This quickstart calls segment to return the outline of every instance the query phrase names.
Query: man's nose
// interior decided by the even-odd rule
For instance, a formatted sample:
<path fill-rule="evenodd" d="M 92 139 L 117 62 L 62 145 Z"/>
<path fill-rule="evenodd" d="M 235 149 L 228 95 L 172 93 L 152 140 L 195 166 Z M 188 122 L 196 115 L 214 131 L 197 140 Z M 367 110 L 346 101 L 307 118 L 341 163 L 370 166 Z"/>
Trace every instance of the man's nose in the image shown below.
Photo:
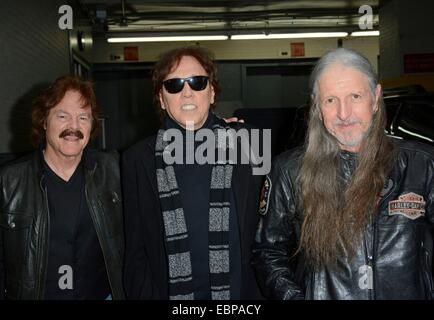
<path fill-rule="evenodd" d="M 352 111 L 351 109 L 351 105 L 344 100 L 341 100 L 338 106 L 337 115 L 340 120 L 344 121 L 348 119 L 351 115 Z"/>
<path fill-rule="evenodd" d="M 193 92 L 193 91 L 190 86 L 187 82 L 188 81 L 184 82 L 184 86 L 182 91 L 181 93 L 183 97 L 188 97 L 192 96 Z"/>
<path fill-rule="evenodd" d="M 71 117 L 70 123 L 69 124 L 72 130 L 73 129 L 78 129 L 80 126 L 80 118 L 78 117 Z"/>

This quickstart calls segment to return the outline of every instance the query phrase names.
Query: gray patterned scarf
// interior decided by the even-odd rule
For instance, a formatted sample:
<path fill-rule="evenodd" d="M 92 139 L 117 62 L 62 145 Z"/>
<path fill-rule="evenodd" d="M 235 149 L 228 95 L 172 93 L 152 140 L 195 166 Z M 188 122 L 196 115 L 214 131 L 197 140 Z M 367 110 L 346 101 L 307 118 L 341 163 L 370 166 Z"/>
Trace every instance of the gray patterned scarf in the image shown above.
<path fill-rule="evenodd" d="M 194 299 L 193 280 L 192 274 L 191 257 L 188 241 L 188 232 L 174 168 L 172 165 L 166 165 L 163 158 L 163 152 L 168 144 L 163 138 L 165 130 L 160 129 L 157 135 L 155 152 L 156 162 L 157 183 L 165 230 L 165 238 L 167 250 L 169 273 L 169 299 L 174 300 L 185 300 Z M 229 164 L 223 163 L 215 163 L 212 169 L 210 187 L 209 222 L 208 228 L 209 232 L 208 242 L 209 256 L 209 265 L 211 297 L 214 300 L 230 300 L 229 226 L 230 198 L 233 166 Z M 216 119 L 213 130 L 217 142 L 217 130 L 229 128 L 223 120 Z M 215 154 L 218 154 L 217 145 Z"/>

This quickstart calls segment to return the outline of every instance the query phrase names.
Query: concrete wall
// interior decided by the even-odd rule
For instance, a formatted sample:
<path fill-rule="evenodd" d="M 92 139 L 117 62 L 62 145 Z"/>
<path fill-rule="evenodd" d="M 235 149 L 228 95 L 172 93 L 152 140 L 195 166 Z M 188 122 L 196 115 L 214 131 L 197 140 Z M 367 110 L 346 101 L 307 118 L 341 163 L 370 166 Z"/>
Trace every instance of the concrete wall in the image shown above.
<path fill-rule="evenodd" d="M 290 58 L 291 48 L 291 42 L 305 42 L 305 58 L 319 57 L 329 50 L 336 48 L 338 40 L 337 38 L 324 38 L 322 39 L 306 39 L 268 40 L 246 40 L 206 41 L 200 42 L 200 45 L 208 48 L 213 51 L 217 60 L 237 60 L 270 59 L 280 59 L 285 60 Z M 139 62 L 145 62 L 157 61 L 159 54 L 169 49 L 187 45 L 194 45 L 194 42 L 174 42 L 118 44 L 109 43 L 104 39 L 94 39 L 94 54 L 93 59 L 95 63 L 123 62 L 123 48 L 127 46 L 138 46 L 139 50 Z M 353 38 L 349 37 L 343 39 L 343 46 L 357 50 L 368 57 L 376 68 L 379 49 L 378 37 Z M 116 60 L 110 58 L 117 55 L 120 59 Z M 282 52 L 287 52 L 289 55 L 282 55 Z"/>
<path fill-rule="evenodd" d="M 400 45 L 398 15 L 399 11 L 398 2 L 392 1 L 383 6 L 380 10 L 379 18 L 380 42 L 379 46 L 380 56 L 379 62 L 380 76 L 384 78 L 392 77 L 401 74 L 402 64 L 401 58 L 402 54 Z"/>
<path fill-rule="evenodd" d="M 308 101 L 308 80 L 315 59 L 290 59 L 291 40 L 259 40 L 255 41 L 204 41 L 199 44 L 208 48 L 214 52 L 217 61 L 219 81 L 222 90 L 215 112 L 221 116 L 230 117 L 238 108 L 270 108 L 274 107 L 285 108 L 296 107 Z M 147 92 L 151 87 L 149 71 L 160 53 L 170 49 L 196 43 L 162 43 L 110 44 L 103 40 L 94 39 L 94 52 L 93 61 L 96 63 L 94 73 L 97 86 L 97 96 L 107 120 L 107 147 L 122 149 L 155 130 L 155 116 L 153 116 L 152 96 L 151 92 Z M 362 53 L 377 67 L 378 53 L 378 37 L 344 38 L 342 42 L 343 47 L 351 48 Z M 318 58 L 326 52 L 338 46 L 338 39 L 305 39 L 292 42 L 305 42 L 305 58 Z M 123 61 L 123 46 L 135 46 L 139 47 L 139 63 L 127 63 Z M 127 97 L 136 97 L 137 103 L 128 101 Z M 129 89 L 140 88 L 139 92 L 135 94 Z M 122 59 L 110 60 L 110 56 L 118 56 Z M 281 52 L 288 52 L 285 57 Z"/>
<path fill-rule="evenodd" d="M 0 0 L 0 75 L 0 153 L 21 152 L 31 149 L 28 140 L 30 103 L 36 92 L 59 76 L 69 72 L 70 64 L 68 36 L 68 32 L 58 29 L 58 8 L 66 2 L 62 0 L 39 1 L 27 0 L 14 1 L 10 0 Z"/>
<path fill-rule="evenodd" d="M 380 62 L 381 78 L 386 79 L 400 77 L 404 77 L 404 67 L 403 60 L 405 54 L 420 53 L 434 53 L 434 30 L 432 24 L 434 9 L 434 1 L 430 0 L 407 1 L 405 0 L 394 0 L 389 2 L 381 8 L 379 14 L 380 36 Z M 415 78 L 413 74 L 410 78 Z"/>

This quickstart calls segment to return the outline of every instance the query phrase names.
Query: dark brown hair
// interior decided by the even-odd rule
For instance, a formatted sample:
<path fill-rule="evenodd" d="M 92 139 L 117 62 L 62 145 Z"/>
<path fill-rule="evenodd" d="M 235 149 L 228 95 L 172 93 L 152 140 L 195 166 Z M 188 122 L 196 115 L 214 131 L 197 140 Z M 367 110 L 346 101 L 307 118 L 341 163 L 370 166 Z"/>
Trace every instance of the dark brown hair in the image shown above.
<path fill-rule="evenodd" d="M 96 100 L 92 82 L 84 80 L 77 76 L 73 75 L 67 75 L 57 79 L 54 83 L 44 90 L 33 100 L 32 104 L 31 121 L 32 119 L 31 140 L 32 144 L 37 147 L 46 140 L 44 125 L 50 110 L 58 104 L 64 97 L 67 91 L 76 91 L 80 93 L 81 97 L 82 107 L 90 106 L 92 115 L 92 124 L 91 137 L 96 136 L 98 125 L 99 108 L 96 102 Z"/>
<path fill-rule="evenodd" d="M 161 109 L 159 95 L 162 88 L 165 77 L 177 67 L 184 56 L 191 56 L 197 60 L 205 70 L 209 78 L 210 84 L 213 87 L 216 101 L 220 91 L 217 76 L 217 71 L 212 53 L 207 49 L 197 46 L 190 46 L 188 47 L 176 48 L 163 53 L 158 62 L 155 64 L 152 76 L 153 88 L 153 97 L 155 106 L 161 119 L 166 115 L 165 110 Z M 215 107 L 215 101 L 211 106 Z"/>

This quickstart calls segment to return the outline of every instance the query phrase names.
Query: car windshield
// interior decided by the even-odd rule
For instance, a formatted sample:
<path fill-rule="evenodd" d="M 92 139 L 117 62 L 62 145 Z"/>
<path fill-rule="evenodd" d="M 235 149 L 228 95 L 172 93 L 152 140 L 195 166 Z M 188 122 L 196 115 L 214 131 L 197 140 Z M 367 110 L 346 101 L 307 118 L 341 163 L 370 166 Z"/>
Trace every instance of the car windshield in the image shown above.
<path fill-rule="evenodd" d="M 434 105 L 429 103 L 421 102 L 409 102 L 411 103 L 406 103 L 401 116 L 398 129 L 399 130 L 413 136 L 421 138 L 428 141 L 433 142 L 434 140 Z"/>

